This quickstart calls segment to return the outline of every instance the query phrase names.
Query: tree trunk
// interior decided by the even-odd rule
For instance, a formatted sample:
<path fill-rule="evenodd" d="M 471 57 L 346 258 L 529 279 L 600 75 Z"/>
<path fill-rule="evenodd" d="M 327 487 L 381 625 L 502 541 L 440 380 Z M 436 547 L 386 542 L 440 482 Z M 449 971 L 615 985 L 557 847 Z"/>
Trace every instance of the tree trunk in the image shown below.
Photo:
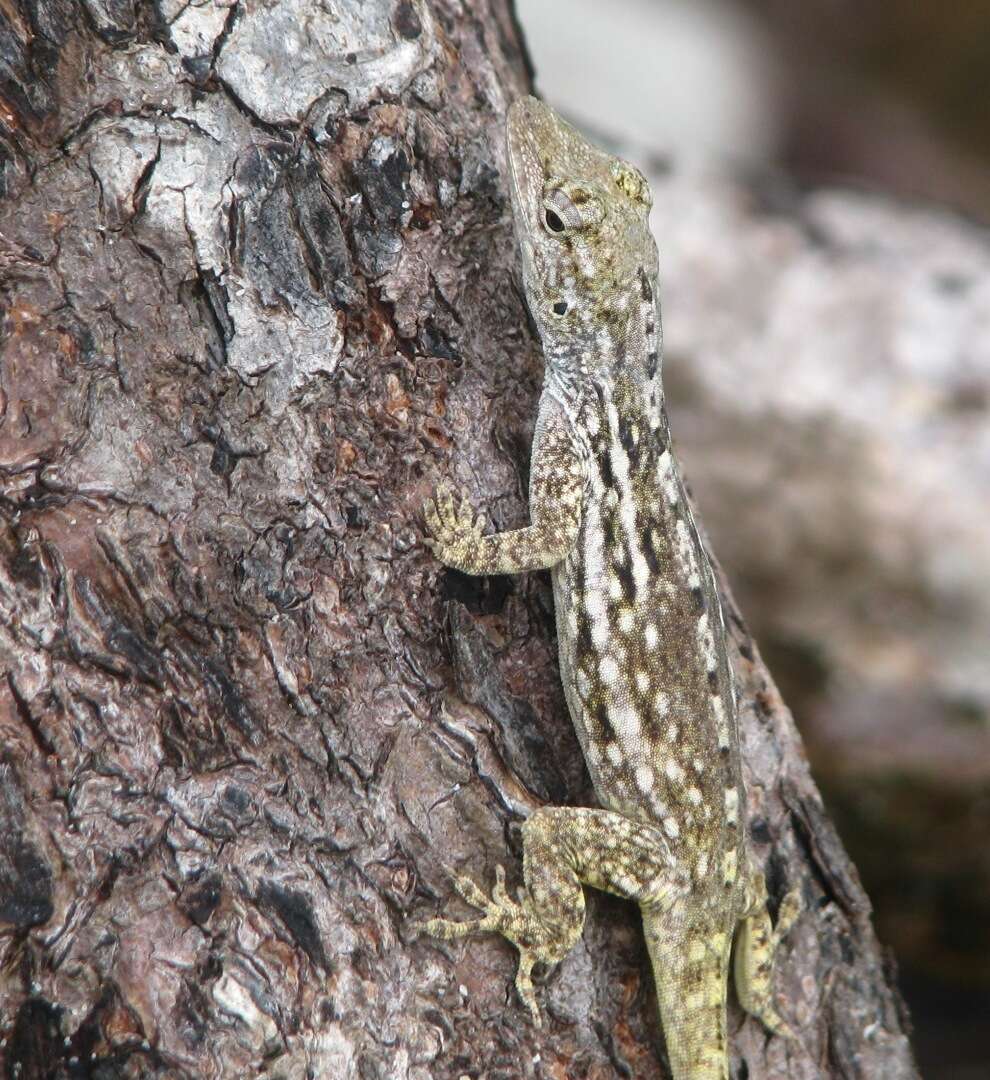
<path fill-rule="evenodd" d="M 464 483 L 502 529 L 520 523 L 541 360 L 517 286 L 501 138 L 506 104 L 529 86 L 522 41 L 507 3 L 448 0 L 287 0 L 138 4 L 122 0 L 13 0 L 0 10 L 3 343 L 0 373 L 0 616 L 0 1051 L 8 1078 L 100 1076 L 394 1078 L 667 1076 L 655 1000 L 635 907 L 594 894 L 584 940 L 540 990 L 551 1022 L 534 1030 L 513 994 L 514 952 L 499 938 L 452 947 L 416 935 L 416 923 L 451 905 L 450 868 L 489 880 L 498 862 L 518 881 L 518 822 L 542 802 L 590 803 L 590 788 L 558 683 L 547 577 L 469 579 L 442 570 L 421 544 L 421 503 L 441 477 Z M 775 898 L 800 883 L 808 906 L 780 966 L 782 1008 L 802 1034 L 789 1046 L 733 1011 L 736 1077 L 914 1077 L 897 994 L 871 929 L 868 902 L 819 801 L 789 716 L 729 600 L 742 700 L 753 837 Z"/>

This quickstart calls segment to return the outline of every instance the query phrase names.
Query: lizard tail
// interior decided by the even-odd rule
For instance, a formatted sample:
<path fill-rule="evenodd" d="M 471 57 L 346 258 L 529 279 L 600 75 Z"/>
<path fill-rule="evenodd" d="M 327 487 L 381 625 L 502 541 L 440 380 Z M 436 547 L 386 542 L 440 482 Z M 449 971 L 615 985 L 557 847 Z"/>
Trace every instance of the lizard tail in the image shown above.
<path fill-rule="evenodd" d="M 686 918 L 683 911 L 675 921 L 671 913 L 643 912 L 644 930 L 652 963 L 663 1027 L 673 1080 L 729 1080 L 726 1021 L 726 991 L 732 935 L 711 926 L 710 920 Z"/>

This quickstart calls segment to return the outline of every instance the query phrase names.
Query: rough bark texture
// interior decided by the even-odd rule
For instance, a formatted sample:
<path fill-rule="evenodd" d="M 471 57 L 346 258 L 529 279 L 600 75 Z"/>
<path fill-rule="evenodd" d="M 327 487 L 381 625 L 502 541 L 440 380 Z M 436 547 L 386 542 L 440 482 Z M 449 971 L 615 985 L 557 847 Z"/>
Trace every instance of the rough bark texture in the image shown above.
<path fill-rule="evenodd" d="M 0 538 L 0 1052 L 7 1077 L 90 1076 L 405 1078 L 666 1076 L 655 1002 L 634 908 L 594 895 L 583 944 L 546 981 L 547 1026 L 534 1030 L 514 999 L 512 950 L 493 938 L 454 948 L 416 937 L 415 923 L 451 903 L 449 867 L 490 875 L 497 861 L 517 868 L 519 820 L 542 801 L 590 802 L 590 790 L 556 676 L 548 579 L 469 580 L 441 570 L 420 544 L 420 504 L 438 478 L 454 476 L 503 528 L 523 520 L 527 454 L 542 365 L 516 285 L 500 137 L 506 103 L 528 85 L 520 38 L 505 4 L 362 0 L 133 5 L 124 0 L 26 0 L 0 8 L 0 170 L 4 325 L 0 393 L 3 534 Z M 800 883 L 808 906 L 783 963 L 778 986 L 802 1039 L 788 1047 L 733 1011 L 736 1077 L 914 1077 L 896 992 L 871 928 L 868 902 L 815 793 L 793 725 L 739 617 L 733 615 L 754 838 L 775 896 Z"/>

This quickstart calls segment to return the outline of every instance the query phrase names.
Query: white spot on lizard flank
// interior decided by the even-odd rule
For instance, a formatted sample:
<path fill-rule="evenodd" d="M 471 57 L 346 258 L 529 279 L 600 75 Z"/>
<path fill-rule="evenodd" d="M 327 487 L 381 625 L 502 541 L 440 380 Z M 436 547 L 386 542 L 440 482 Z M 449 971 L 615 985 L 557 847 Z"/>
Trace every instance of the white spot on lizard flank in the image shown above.
<path fill-rule="evenodd" d="M 613 684 L 618 681 L 619 673 L 619 669 L 615 659 L 610 655 L 605 655 L 600 662 L 599 669 L 602 680 L 607 684 Z"/>
<path fill-rule="evenodd" d="M 615 708 L 609 718 L 622 741 L 626 753 L 631 757 L 635 757 L 635 752 L 638 751 L 641 732 L 641 722 L 638 714 L 632 706 L 628 704 Z"/>
<path fill-rule="evenodd" d="M 739 796 L 738 789 L 734 786 L 726 789 L 725 794 L 725 804 L 727 820 L 731 824 L 736 824 L 738 820 Z"/>

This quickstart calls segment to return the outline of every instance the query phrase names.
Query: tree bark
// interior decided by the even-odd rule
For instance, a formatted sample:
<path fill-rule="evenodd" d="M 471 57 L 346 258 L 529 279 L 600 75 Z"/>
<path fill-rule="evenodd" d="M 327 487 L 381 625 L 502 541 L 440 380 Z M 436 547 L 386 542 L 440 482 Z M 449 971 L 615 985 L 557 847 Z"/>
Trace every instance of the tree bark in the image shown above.
<path fill-rule="evenodd" d="M 534 1030 L 513 995 L 514 952 L 494 937 L 452 947 L 417 936 L 416 923 L 451 905 L 450 868 L 489 880 L 498 862 L 518 881 L 518 822 L 541 803 L 593 801 L 558 681 L 548 577 L 469 579 L 441 569 L 421 544 L 421 503 L 441 477 L 464 483 L 502 529 L 524 521 L 527 458 L 542 365 L 518 289 L 502 152 L 503 113 L 530 77 L 509 5 L 438 0 L 235 0 L 231 3 L 19 0 L 0 9 L 0 256 L 4 326 L 0 373 L 0 674 L 0 1053 L 8 1078 L 106 1076 L 403 1078 L 667 1076 L 655 1001 L 635 907 L 594 894 L 584 940 L 541 989 L 550 1022 Z M 732 1010 L 735 1077 L 914 1077 L 899 998 L 871 928 L 868 902 L 817 797 L 791 719 L 728 597 L 741 692 L 753 838 L 775 899 L 799 883 L 808 906 L 780 965 L 782 1008 L 802 1034 L 789 1046 Z"/>

